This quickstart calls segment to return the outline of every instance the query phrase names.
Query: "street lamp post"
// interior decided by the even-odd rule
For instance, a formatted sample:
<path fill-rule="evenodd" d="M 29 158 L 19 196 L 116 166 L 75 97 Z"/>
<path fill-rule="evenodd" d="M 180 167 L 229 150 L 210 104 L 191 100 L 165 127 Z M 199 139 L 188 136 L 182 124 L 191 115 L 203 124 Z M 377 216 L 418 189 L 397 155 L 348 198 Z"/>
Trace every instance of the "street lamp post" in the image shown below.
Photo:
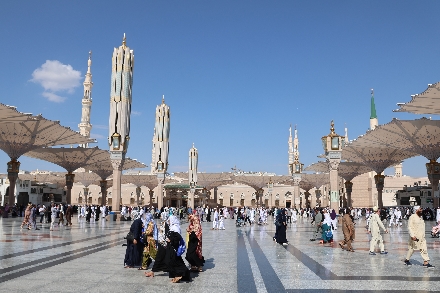
<path fill-rule="evenodd" d="M 338 210 L 339 194 L 339 190 L 338 169 L 341 158 L 342 147 L 345 145 L 345 137 L 339 135 L 335 133 L 334 124 L 333 119 L 331 122 L 330 134 L 322 137 L 322 141 L 323 147 L 329 168 L 330 174 L 330 208 L 333 209 Z"/>
<path fill-rule="evenodd" d="M 130 120 L 132 97 L 133 69 L 134 63 L 134 56 L 133 51 L 126 44 L 125 33 L 122 44 L 119 48 L 114 49 L 112 60 L 111 90 L 110 105 L 109 130 L 109 136 L 108 141 L 110 149 L 110 157 L 113 168 L 113 184 L 112 207 L 112 211 L 117 214 L 120 212 L 121 196 L 121 181 L 122 171 L 126 153 L 128 149 L 130 129 Z"/>

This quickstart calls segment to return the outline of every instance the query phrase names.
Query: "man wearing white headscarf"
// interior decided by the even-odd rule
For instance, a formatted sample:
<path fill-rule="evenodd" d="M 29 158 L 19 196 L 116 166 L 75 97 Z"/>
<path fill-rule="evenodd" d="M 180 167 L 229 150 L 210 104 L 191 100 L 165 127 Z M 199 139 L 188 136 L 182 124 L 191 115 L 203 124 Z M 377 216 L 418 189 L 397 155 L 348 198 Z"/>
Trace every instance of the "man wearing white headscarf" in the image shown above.
<path fill-rule="evenodd" d="M 380 219 L 379 213 L 380 215 L 380 211 L 377 206 L 373 207 L 373 212 L 375 212 L 371 214 L 369 223 L 368 228 L 368 233 L 371 233 L 370 250 L 369 254 L 372 255 L 377 255 L 374 251 L 376 245 L 379 241 L 380 252 L 381 250 L 380 254 L 385 254 L 389 253 L 384 250 L 384 248 L 383 239 L 380 233 L 380 229 L 384 230 L 386 234 L 387 233 L 389 232 L 387 230 Z"/>
<path fill-rule="evenodd" d="M 420 206 L 414 206 L 415 214 L 411 215 L 408 221 L 409 240 L 408 247 L 408 251 L 406 257 L 404 261 L 405 265 L 412 266 L 409 260 L 415 250 L 420 250 L 422 258 L 424 262 L 423 267 L 432 269 L 435 267 L 429 263 L 430 260 L 427 251 L 427 245 L 425 237 L 425 223 L 422 216 L 423 210 Z"/>
<path fill-rule="evenodd" d="M 216 229 L 216 230 L 218 229 L 219 219 L 219 215 L 217 209 L 214 209 L 214 213 L 213 224 L 212 230 Z"/>

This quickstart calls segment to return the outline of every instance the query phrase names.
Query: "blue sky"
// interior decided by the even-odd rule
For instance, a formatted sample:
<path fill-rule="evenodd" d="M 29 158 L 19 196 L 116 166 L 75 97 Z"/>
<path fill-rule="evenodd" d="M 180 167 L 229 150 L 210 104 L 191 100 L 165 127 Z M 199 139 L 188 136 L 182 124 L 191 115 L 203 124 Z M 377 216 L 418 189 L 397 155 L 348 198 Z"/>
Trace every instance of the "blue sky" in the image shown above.
<path fill-rule="evenodd" d="M 107 149 L 111 62 L 113 48 L 121 45 L 123 33 L 127 34 L 127 45 L 134 50 L 135 59 L 129 156 L 150 165 L 155 108 L 163 96 L 171 109 L 171 122 L 169 171 L 185 171 L 188 167 L 188 152 L 194 142 L 199 151 L 199 171 L 214 172 L 228 171 L 234 166 L 246 171 L 263 171 L 287 174 L 287 142 L 290 124 L 298 126 L 300 159 L 306 166 L 317 161 L 317 155 L 322 153 L 320 137 L 329 133 L 330 120 L 334 119 L 337 133 L 343 135 L 346 124 L 350 140 L 365 133 L 369 126 L 370 88 L 374 88 L 379 124 L 387 123 L 394 117 L 401 119 L 417 119 L 419 115 L 392 112 L 398 102 L 408 102 L 411 94 L 423 92 L 428 84 L 439 81 L 439 1 L 125 1 L 102 1 L 4 1 L 0 14 L 0 25 L 2 68 L 0 83 L 2 90 L 0 102 L 16 106 L 19 111 L 40 114 L 77 130 L 81 115 L 82 84 L 87 68 L 88 51 L 93 50 L 92 136 L 97 137 L 99 147 Z M 44 75 L 39 79 L 32 74 L 44 64 L 67 71 L 64 79 L 57 80 L 58 84 L 46 84 Z M 404 162 L 403 174 L 413 176 L 425 176 L 424 159 L 420 157 Z M 53 164 L 22 157 L 22 170 L 42 169 L 62 170 Z M 7 156 L 2 152 L 0 159 L 6 171 Z"/>

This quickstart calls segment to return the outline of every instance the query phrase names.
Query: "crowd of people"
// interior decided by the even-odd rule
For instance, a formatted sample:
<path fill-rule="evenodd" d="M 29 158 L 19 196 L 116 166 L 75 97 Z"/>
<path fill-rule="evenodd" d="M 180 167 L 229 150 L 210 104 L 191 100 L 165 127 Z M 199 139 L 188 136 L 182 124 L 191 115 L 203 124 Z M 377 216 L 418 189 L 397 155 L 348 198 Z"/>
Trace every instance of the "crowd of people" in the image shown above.
<path fill-rule="evenodd" d="M 173 208 L 164 208 L 160 216 L 160 226 L 158 229 L 153 218 L 154 209 L 143 208 L 139 210 L 133 210 L 131 214 L 133 222 L 127 235 L 127 246 L 124 261 L 124 268 L 136 268 L 139 270 L 147 270 L 154 259 L 154 263 L 150 271 L 145 272 L 145 277 L 154 277 L 155 273 L 159 272 L 163 272 L 167 273 L 172 283 L 177 283 L 181 281 L 191 281 L 191 276 L 190 272 L 202 272 L 205 261 L 202 252 L 202 231 L 201 220 L 196 210 L 192 211 L 188 216 L 189 225 L 183 237 L 182 234 L 179 217 L 177 216 L 178 210 Z M 189 269 L 182 258 L 185 253 L 185 258 L 189 264 Z"/>
<path fill-rule="evenodd" d="M 407 221 L 409 236 L 407 254 L 403 264 L 411 266 L 410 260 L 415 250 L 420 251 L 424 268 L 434 268 L 429 259 L 425 234 L 425 221 L 437 221 L 430 234 L 434 237 L 440 237 L 440 208 L 433 210 L 429 208 L 414 207 L 366 208 L 342 208 L 337 212 L 333 209 L 319 207 L 299 209 L 294 208 L 236 207 L 208 207 L 184 208 L 164 207 L 160 209 L 153 207 L 142 207 L 120 206 L 121 220 L 132 221 L 127 239 L 124 267 L 145 270 L 145 277 L 153 277 L 156 272 L 167 273 L 172 282 L 191 281 L 191 272 L 202 272 L 205 261 L 202 252 L 202 222 L 212 222 L 212 230 L 225 230 L 224 220 L 229 219 L 235 220 L 237 227 L 249 225 L 268 225 L 268 218 L 272 216 L 275 227 L 275 234 L 272 241 L 285 246 L 290 244 L 287 238 L 287 224 L 301 220 L 314 226 L 311 242 L 318 240 L 322 244 L 333 244 L 333 232 L 341 228 L 343 237 L 338 244 L 341 249 L 351 252 L 356 252 L 352 245 L 356 234 L 356 224 L 361 224 L 365 218 L 365 232 L 370 234 L 370 242 L 369 255 L 387 255 L 381 232 L 388 233 L 390 229 L 402 226 L 403 221 Z M 71 216 L 77 211 L 79 223 L 83 217 L 86 222 L 104 220 L 111 211 L 111 207 L 105 206 L 85 205 L 75 206 L 53 203 L 48 206 L 29 203 L 26 207 L 4 208 L 3 216 L 13 211 L 24 218 L 20 228 L 40 230 L 37 226 L 37 218 L 40 217 L 40 224 L 50 224 L 51 231 L 57 227 L 72 226 Z M 188 228 L 182 232 L 180 226 L 181 221 L 188 221 Z"/>

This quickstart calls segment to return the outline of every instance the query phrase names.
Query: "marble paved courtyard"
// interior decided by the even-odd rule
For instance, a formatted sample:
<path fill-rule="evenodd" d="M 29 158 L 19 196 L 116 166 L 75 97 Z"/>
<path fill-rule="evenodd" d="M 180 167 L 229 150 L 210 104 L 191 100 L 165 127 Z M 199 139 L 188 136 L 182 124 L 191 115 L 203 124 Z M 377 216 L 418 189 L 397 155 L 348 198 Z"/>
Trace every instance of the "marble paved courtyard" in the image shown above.
<path fill-rule="evenodd" d="M 429 232 L 433 222 L 427 222 L 427 232 L 428 250 L 432 264 L 436 266 L 434 270 L 423 269 L 420 253 L 415 252 L 411 260 L 413 267 L 405 267 L 402 262 L 406 253 L 408 234 L 405 221 L 403 227 L 391 228 L 391 234 L 384 234 L 385 247 L 389 254 L 370 256 L 368 236 L 365 232 L 365 220 L 357 221 L 354 253 L 341 250 L 336 242 L 342 238 L 342 230 L 335 231 L 335 243 L 331 246 L 308 241 L 312 235 L 313 228 L 308 221 L 301 220 L 288 226 L 287 237 L 290 243 L 286 248 L 271 241 L 275 228 L 272 221 L 269 225 L 237 228 L 234 220 L 225 220 L 226 231 L 210 230 L 210 223 L 203 223 L 203 252 L 206 262 L 203 273 L 192 273 L 193 281 L 189 283 L 172 284 L 166 274 L 158 274 L 153 278 L 145 278 L 143 271 L 123 268 L 125 249 L 122 245 L 131 222 L 100 222 L 87 223 L 74 219 L 72 228 L 58 228 L 49 232 L 49 224 L 38 225 L 42 230 L 20 230 L 21 218 L 0 219 L 0 292 L 205 292 L 316 292 L 440 292 L 440 240 L 431 238 Z M 186 228 L 187 224 L 182 224 L 182 230 Z"/>

